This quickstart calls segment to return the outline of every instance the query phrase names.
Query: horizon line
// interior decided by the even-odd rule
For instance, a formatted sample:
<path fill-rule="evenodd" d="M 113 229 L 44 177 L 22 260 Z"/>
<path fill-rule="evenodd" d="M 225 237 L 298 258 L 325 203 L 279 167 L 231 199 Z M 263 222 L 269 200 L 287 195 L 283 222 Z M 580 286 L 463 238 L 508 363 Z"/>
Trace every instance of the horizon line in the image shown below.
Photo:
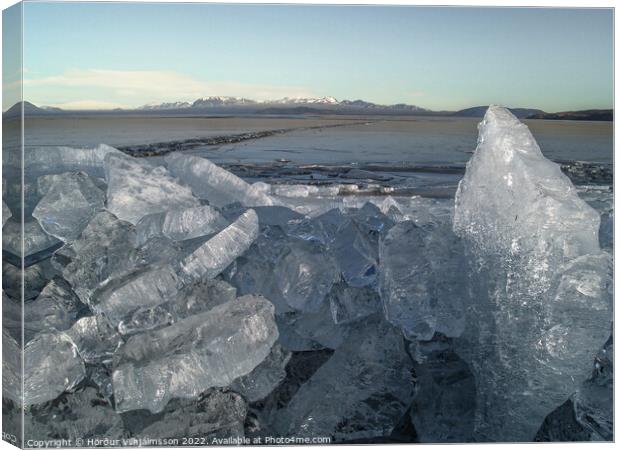
<path fill-rule="evenodd" d="M 440 113 L 445 112 L 457 112 L 475 108 L 485 107 L 500 103 L 478 104 L 458 109 L 432 109 L 409 103 L 404 102 L 387 104 L 381 104 L 365 100 L 360 98 L 352 100 L 348 99 L 337 100 L 336 97 L 330 96 L 304 97 L 284 97 L 267 100 L 255 100 L 247 97 L 239 96 L 231 96 L 209 95 L 211 96 L 200 97 L 192 101 L 175 100 L 171 101 L 155 102 L 146 103 L 140 106 L 134 107 L 86 108 L 63 108 L 50 105 L 40 104 L 38 105 L 28 100 L 20 100 L 2 112 L 4 114 L 20 104 L 27 103 L 46 112 L 54 112 L 45 109 L 47 108 L 59 110 L 65 112 L 102 112 L 125 111 L 157 111 L 157 109 L 153 110 L 145 109 L 145 107 L 177 103 L 187 103 L 190 107 L 180 108 L 164 108 L 159 111 L 173 110 L 192 109 L 194 103 L 200 100 L 207 99 L 231 99 L 246 100 L 252 102 L 251 104 L 223 105 L 210 106 L 213 107 L 239 107 L 257 105 L 279 105 L 275 102 L 286 100 L 302 100 L 306 99 L 311 100 L 334 99 L 336 103 L 315 103 L 281 104 L 281 107 L 293 106 L 310 105 L 317 107 L 342 106 L 341 102 L 354 102 L 361 101 L 375 106 L 388 108 L 402 105 L 417 108 L 422 112 Z M 509 109 L 527 109 L 538 110 L 545 113 L 554 114 L 567 112 L 590 111 L 602 111 L 609 110 L 614 111 L 614 107 L 601 107 L 580 109 L 574 108 L 557 111 L 547 111 L 541 108 L 532 106 L 512 106 L 502 105 Z M 211 107 L 202 107 L 206 109 Z"/>

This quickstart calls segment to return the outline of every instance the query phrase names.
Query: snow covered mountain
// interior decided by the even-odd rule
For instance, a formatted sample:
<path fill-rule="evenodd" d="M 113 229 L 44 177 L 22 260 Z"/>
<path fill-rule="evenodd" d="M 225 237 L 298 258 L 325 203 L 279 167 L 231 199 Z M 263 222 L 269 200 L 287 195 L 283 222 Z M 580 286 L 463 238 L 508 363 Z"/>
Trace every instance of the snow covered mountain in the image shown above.
<path fill-rule="evenodd" d="M 189 108 L 193 105 L 188 102 L 166 102 L 159 104 L 148 104 L 143 106 L 137 109 L 148 110 L 159 110 L 178 109 L 182 109 Z"/>
<path fill-rule="evenodd" d="M 244 98 L 238 97 L 216 96 L 207 97 L 195 100 L 192 104 L 192 108 L 198 108 L 220 106 L 228 106 L 247 105 L 251 105 L 257 103 L 256 101 Z"/>
<path fill-rule="evenodd" d="M 219 96 L 211 96 L 198 99 L 191 103 L 187 102 L 173 102 L 158 104 L 150 104 L 136 109 L 139 110 L 167 110 L 191 108 L 197 109 L 201 109 L 221 107 L 260 107 L 267 106 L 288 107 L 311 106 L 317 108 L 327 109 L 346 110 L 359 109 L 381 111 L 424 112 L 429 110 L 413 105 L 402 104 L 388 105 L 382 105 L 362 100 L 344 100 L 340 101 L 335 98 L 330 96 L 320 97 L 286 97 L 279 99 L 258 101 L 241 97 Z"/>
<path fill-rule="evenodd" d="M 336 105 L 340 103 L 336 98 L 328 96 L 329 97 L 311 98 L 293 98 L 285 97 L 278 100 L 268 101 L 263 102 L 269 104 L 288 105 L 287 104 L 297 105 L 301 104 L 326 105 Z"/>

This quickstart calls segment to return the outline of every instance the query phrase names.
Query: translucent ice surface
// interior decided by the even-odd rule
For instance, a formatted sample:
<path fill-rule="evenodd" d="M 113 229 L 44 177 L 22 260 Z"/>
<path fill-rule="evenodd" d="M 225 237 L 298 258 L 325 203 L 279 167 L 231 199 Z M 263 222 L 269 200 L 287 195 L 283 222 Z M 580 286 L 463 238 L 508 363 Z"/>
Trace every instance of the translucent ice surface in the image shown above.
<path fill-rule="evenodd" d="M 46 192 L 35 208 L 32 214 L 38 221 L 45 232 L 65 242 L 76 239 L 97 211 L 104 207 L 105 195 L 84 172 L 76 173 L 65 173 L 57 175 L 49 175 L 39 178 L 39 192 Z"/>
<path fill-rule="evenodd" d="M 180 288 L 180 282 L 175 272 L 169 264 L 147 267 L 111 282 L 91 297 L 90 305 L 95 312 L 103 314 L 116 326 L 124 319 L 137 310 L 141 308 L 153 307 L 172 300 Z"/>
<path fill-rule="evenodd" d="M 48 283 L 43 289 L 38 297 L 33 301 L 24 303 L 24 331 L 26 343 L 30 340 L 37 334 L 43 331 L 55 330 L 60 331 L 66 330 L 71 327 L 76 320 L 80 307 L 81 303 L 68 284 L 64 279 L 57 277 Z"/>
<path fill-rule="evenodd" d="M 190 189 L 179 184 L 168 172 L 163 166 L 155 166 L 143 160 L 112 154 L 105 158 L 105 173 L 108 186 L 107 199 L 107 209 L 121 219 L 135 224 L 143 217 L 147 215 L 166 211 L 172 208 L 179 209 L 199 206 L 199 201 L 192 194 Z"/>
<path fill-rule="evenodd" d="M 407 336 L 412 339 L 430 340 L 436 331 L 450 337 L 457 337 L 462 333 L 465 323 L 464 310 L 461 297 L 465 278 L 462 270 L 464 262 L 462 246 L 448 225 L 430 225 L 418 226 L 409 221 L 404 221 L 392 227 L 380 244 L 380 259 L 381 263 L 380 290 L 386 317 L 391 323 L 401 327 Z"/>
<path fill-rule="evenodd" d="M 97 315 L 79 318 L 70 329 L 66 331 L 66 335 L 70 337 L 82 359 L 86 362 L 93 364 L 103 362 L 110 362 L 114 353 L 122 343 L 120 336 L 104 316 Z"/>
<path fill-rule="evenodd" d="M 232 302 L 225 303 L 207 312 L 196 315 L 165 328 L 131 337 L 121 351 L 121 363 L 114 372 L 113 383 L 117 411 L 126 411 L 134 409 L 148 409 L 154 412 L 161 411 L 170 399 L 194 397 L 211 387 L 226 386 L 235 379 L 249 373 L 267 357 L 278 336 L 273 314 L 273 305 L 264 298 L 255 296 L 244 296 Z"/>
<path fill-rule="evenodd" d="M 454 220 L 454 231 L 466 241 L 469 265 L 467 326 L 458 350 L 469 364 L 476 378 L 477 393 L 474 435 L 476 439 L 496 441 L 532 441 L 544 417 L 567 399 L 590 374 L 592 360 L 609 336 L 611 313 L 611 257 L 600 250 L 598 241 L 599 215 L 578 196 L 575 188 L 557 165 L 545 159 L 529 130 L 504 108 L 490 106 L 480 127 L 478 146 L 459 185 Z"/>
<path fill-rule="evenodd" d="M 239 202 L 245 206 L 265 206 L 274 204 L 274 200 L 258 186 L 253 186 L 230 172 L 214 164 L 207 159 L 180 153 L 171 153 L 165 157 L 169 170 L 174 175 L 190 186 L 194 194 L 201 199 L 208 200 L 211 205 L 222 206 L 235 202 Z"/>
<path fill-rule="evenodd" d="M 2 234 L 3 240 L 3 251 L 13 254 L 15 259 L 10 261 L 21 266 L 19 259 L 22 254 L 22 242 L 23 244 L 23 256 L 27 265 L 49 257 L 53 251 L 61 245 L 61 241 L 50 235 L 44 231 L 36 220 L 26 221 L 23 225 L 23 236 L 22 233 L 22 226 L 19 220 L 14 217 L 8 221 L 3 228 Z"/>
<path fill-rule="evenodd" d="M 12 217 L 12 213 L 8 206 L 7 205 L 3 199 L 2 204 L 2 224 L 3 228 L 4 226 L 8 220 Z"/>
<path fill-rule="evenodd" d="M 28 175 L 50 174 L 74 171 L 82 171 L 92 176 L 102 177 L 104 173 L 104 157 L 109 154 L 124 155 L 118 150 L 105 144 L 101 144 L 93 148 L 49 147 L 39 147 L 26 149 L 23 154 L 23 167 L 20 153 L 11 154 L 4 160 L 4 164 L 17 168 L 24 167 L 25 171 Z"/>
<path fill-rule="evenodd" d="M 249 248 L 258 235 L 258 218 L 254 210 L 248 210 L 227 227 L 197 249 L 180 263 L 180 275 L 186 282 L 197 281 L 203 278 L 214 278 Z"/>
<path fill-rule="evenodd" d="M 24 347 L 24 404 L 29 405 L 41 403 L 54 399 L 62 393 L 75 387 L 86 375 L 84 364 L 77 351 L 76 347 L 68 336 L 63 333 L 40 333 Z"/>
<path fill-rule="evenodd" d="M 135 237 L 135 231 L 129 222 L 122 221 L 107 211 L 102 211 L 93 217 L 78 239 L 65 246 L 56 253 L 53 259 L 62 271 L 63 276 L 72 286 L 74 291 L 83 302 L 88 304 L 93 291 L 111 279 L 120 276 L 134 268 L 130 257 L 134 249 Z"/>
<path fill-rule="evenodd" d="M 409 406 L 412 398 L 414 385 L 411 376 L 411 361 L 404 351 L 402 338 L 396 329 L 377 316 L 373 316 L 360 322 L 345 342 L 334 354 L 297 392 L 286 409 L 281 410 L 277 420 L 277 431 L 286 436 L 331 436 L 337 441 L 343 441 L 389 435 Z"/>
<path fill-rule="evenodd" d="M 231 385 L 231 389 L 239 393 L 249 402 L 255 402 L 263 399 L 277 387 L 284 379 L 286 375 L 285 368 L 291 357 L 291 353 L 276 343 L 270 353 L 252 372 L 237 379 Z"/>
<path fill-rule="evenodd" d="M 230 224 L 216 209 L 210 206 L 199 206 L 191 208 L 178 210 L 171 210 L 164 213 L 158 213 L 145 216 L 140 220 L 136 226 L 136 230 L 138 237 L 138 243 L 143 243 L 153 236 L 162 235 L 175 241 L 181 241 L 211 234 L 218 232 Z"/>

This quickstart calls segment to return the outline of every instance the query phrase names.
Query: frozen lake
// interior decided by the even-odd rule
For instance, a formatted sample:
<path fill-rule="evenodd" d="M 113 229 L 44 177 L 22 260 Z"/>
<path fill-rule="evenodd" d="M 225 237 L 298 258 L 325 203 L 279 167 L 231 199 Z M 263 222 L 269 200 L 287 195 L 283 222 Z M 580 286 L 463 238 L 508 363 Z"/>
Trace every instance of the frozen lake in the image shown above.
<path fill-rule="evenodd" d="M 406 163 L 411 164 L 461 164 L 467 161 L 476 144 L 478 118 L 428 117 L 345 117 L 341 116 L 303 117 L 237 117 L 77 116 L 73 117 L 25 118 L 25 146 L 91 146 L 103 143 L 117 147 L 148 144 L 277 129 L 294 130 L 287 133 L 239 143 L 201 148 L 200 152 L 218 162 L 266 163 L 284 158 L 296 164 Z M 609 122 L 596 122 L 525 120 L 546 155 L 551 160 L 579 160 L 611 164 L 613 152 L 613 124 Z M 339 124 L 349 125 L 329 128 L 306 129 L 310 127 L 332 126 Z"/>

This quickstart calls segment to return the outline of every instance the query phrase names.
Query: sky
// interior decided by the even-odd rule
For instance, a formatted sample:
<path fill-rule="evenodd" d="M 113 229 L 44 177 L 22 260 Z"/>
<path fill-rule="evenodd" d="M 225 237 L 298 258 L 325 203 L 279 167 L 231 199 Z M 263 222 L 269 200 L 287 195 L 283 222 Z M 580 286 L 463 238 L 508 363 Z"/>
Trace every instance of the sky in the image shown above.
<path fill-rule="evenodd" d="M 356 6 L 314 6 L 130 3 L 60 3 L 26 2 L 23 11 L 24 36 L 23 57 L 24 98 L 32 103 L 72 109 L 130 107 L 167 101 L 189 101 L 212 95 L 240 96 L 260 100 L 286 97 L 333 96 L 340 99 L 362 99 L 382 104 L 409 103 L 436 110 L 453 110 L 492 103 L 516 107 L 534 107 L 549 111 L 613 107 L 613 15 L 611 9 L 574 9 Z"/>

